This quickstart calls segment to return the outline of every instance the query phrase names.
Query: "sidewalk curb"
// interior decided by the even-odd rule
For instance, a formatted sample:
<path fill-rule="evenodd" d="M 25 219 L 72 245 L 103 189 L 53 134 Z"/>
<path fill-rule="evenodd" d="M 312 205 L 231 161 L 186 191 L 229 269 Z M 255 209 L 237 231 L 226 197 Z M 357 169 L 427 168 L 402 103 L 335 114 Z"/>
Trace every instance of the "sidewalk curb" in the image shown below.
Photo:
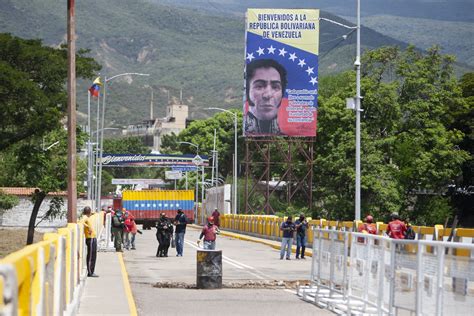
<path fill-rule="evenodd" d="M 246 241 L 258 243 L 268 246 L 269 246 L 275 249 L 280 250 L 281 246 L 277 244 L 276 245 L 277 241 L 273 241 L 262 239 L 264 238 L 259 238 L 231 232 L 220 230 L 220 235 Z M 201 226 L 195 224 L 191 225 L 187 225 L 195 229 L 202 229 L 202 226 Z M 311 252 L 307 250 L 305 252 L 305 256 L 312 257 L 312 252 Z M 292 244 L 292 253 L 296 253 L 296 246 Z"/>

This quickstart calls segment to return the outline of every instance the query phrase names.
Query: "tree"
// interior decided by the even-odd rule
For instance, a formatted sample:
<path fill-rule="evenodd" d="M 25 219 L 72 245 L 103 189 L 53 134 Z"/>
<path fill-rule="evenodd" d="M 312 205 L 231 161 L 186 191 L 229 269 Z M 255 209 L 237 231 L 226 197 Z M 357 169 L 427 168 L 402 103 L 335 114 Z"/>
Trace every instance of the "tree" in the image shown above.
<path fill-rule="evenodd" d="M 64 84 L 67 77 L 67 51 L 65 46 L 58 49 L 41 45 L 41 40 L 26 40 L 7 34 L 0 34 L 0 106 L 2 110 L 2 119 L 0 123 L 0 151 L 20 141 L 33 136 L 39 137 L 56 128 L 60 127 L 60 121 L 64 116 L 67 105 L 67 92 Z M 79 50 L 77 57 L 77 77 L 89 78 L 99 69 L 99 65 L 91 58 L 83 56 L 89 51 Z"/>
<path fill-rule="evenodd" d="M 435 207 L 447 206 L 443 201 L 448 184 L 460 174 L 460 165 L 469 157 L 465 151 L 459 150 L 457 146 L 462 139 L 463 133 L 457 129 L 450 128 L 457 114 L 463 112 L 466 106 L 462 99 L 459 87 L 451 67 L 453 58 L 441 55 L 437 46 L 423 53 L 410 46 L 405 52 L 391 46 L 367 52 L 363 57 L 362 90 L 363 95 L 361 129 L 362 214 L 371 213 L 380 218 L 393 211 L 399 211 L 422 224 L 430 224 L 444 220 L 443 216 L 452 211 L 449 207 L 437 212 L 438 216 L 426 216 Z M 321 81 L 318 133 L 316 144 L 317 156 L 315 165 L 316 193 L 319 208 L 324 215 L 341 219 L 351 219 L 353 212 L 355 150 L 354 121 L 353 114 L 344 108 L 345 98 L 354 94 L 353 73 L 346 73 Z"/>
<path fill-rule="evenodd" d="M 67 143 L 66 131 L 61 127 L 61 121 L 64 117 L 67 103 L 67 93 L 65 84 L 67 76 L 67 48 L 63 46 L 58 48 L 43 46 L 40 40 L 26 40 L 7 34 L 0 34 L 0 105 L 2 109 L 2 119 L 0 123 L 0 153 L 3 161 L 8 160 L 9 169 L 2 170 L 11 177 L 1 176 L 2 184 L 8 186 L 14 185 L 31 186 L 38 188 L 33 195 L 34 206 L 30 217 L 27 244 L 32 243 L 37 215 L 42 202 L 49 192 L 66 189 Z M 101 68 L 93 59 L 85 56 L 89 52 L 81 49 L 76 55 L 76 76 L 82 78 L 92 78 L 94 73 Z M 43 150 L 41 145 L 44 138 L 50 138 L 59 137 L 64 139 L 52 150 Z M 78 148 L 83 145 L 79 136 L 77 142 Z M 53 203 L 53 209 L 59 203 Z"/>
<path fill-rule="evenodd" d="M 459 215 L 461 223 L 468 227 L 474 226 L 474 215 L 472 211 L 472 205 L 474 205 L 474 72 L 464 74 L 460 79 L 459 83 L 462 91 L 462 95 L 467 105 L 466 111 L 458 114 L 450 129 L 456 129 L 463 132 L 464 137 L 459 144 L 459 148 L 469 153 L 469 158 L 462 164 L 462 175 L 456 179 L 454 183 L 450 187 L 451 200 L 454 206 L 458 210 L 457 214 Z"/>

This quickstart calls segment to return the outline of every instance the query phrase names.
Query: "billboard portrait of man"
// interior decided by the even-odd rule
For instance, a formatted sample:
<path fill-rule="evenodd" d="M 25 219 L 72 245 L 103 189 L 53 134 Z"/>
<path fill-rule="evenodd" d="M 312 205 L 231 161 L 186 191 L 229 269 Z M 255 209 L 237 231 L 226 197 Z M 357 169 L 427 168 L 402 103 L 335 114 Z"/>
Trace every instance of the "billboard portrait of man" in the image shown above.
<path fill-rule="evenodd" d="M 314 137 L 316 133 L 317 112 L 318 76 L 319 20 L 319 10 L 305 9 L 248 9 L 246 17 L 245 92 L 243 107 L 243 133 L 245 137 L 288 136 Z"/>
<path fill-rule="evenodd" d="M 283 97 L 283 92 L 285 91 L 287 82 L 286 71 L 283 66 L 274 60 L 270 59 L 260 59 L 253 61 L 247 65 L 246 74 L 246 97 L 248 106 L 248 110 L 244 117 L 245 123 L 245 133 L 248 135 L 252 134 L 261 135 L 282 135 L 278 122 L 278 113 Z"/>

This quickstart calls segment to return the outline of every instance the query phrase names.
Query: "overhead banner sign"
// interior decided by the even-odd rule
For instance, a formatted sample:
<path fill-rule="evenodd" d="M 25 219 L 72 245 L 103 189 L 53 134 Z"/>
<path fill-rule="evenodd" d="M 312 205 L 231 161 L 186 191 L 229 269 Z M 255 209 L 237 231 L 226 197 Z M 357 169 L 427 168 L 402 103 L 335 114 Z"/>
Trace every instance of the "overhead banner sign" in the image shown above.
<path fill-rule="evenodd" d="M 190 154 L 188 155 L 175 155 L 141 154 L 112 154 L 104 153 L 102 159 L 98 159 L 99 163 L 101 162 L 103 167 L 137 167 L 158 166 L 162 167 L 171 166 L 196 166 L 195 155 Z M 201 159 L 199 163 L 200 166 L 209 166 L 209 160 L 207 156 L 200 156 Z"/>
<path fill-rule="evenodd" d="M 112 184 L 115 185 L 163 185 L 165 182 L 161 179 L 114 179 L 116 178 L 112 179 Z"/>
<path fill-rule="evenodd" d="M 250 137 L 257 136 L 316 136 L 318 83 L 319 20 L 319 10 L 309 9 L 248 9 L 246 19 L 245 88 L 246 93 L 244 99 L 244 136 Z"/>

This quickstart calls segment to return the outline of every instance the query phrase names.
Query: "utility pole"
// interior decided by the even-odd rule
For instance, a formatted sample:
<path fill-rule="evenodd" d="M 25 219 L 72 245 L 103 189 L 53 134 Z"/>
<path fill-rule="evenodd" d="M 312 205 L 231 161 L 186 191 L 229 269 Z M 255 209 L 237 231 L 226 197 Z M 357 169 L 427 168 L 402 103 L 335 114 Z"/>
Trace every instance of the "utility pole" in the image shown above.
<path fill-rule="evenodd" d="M 361 67 L 360 54 L 361 56 L 360 33 L 360 0 L 357 0 L 357 51 L 356 60 L 354 64 L 356 68 L 356 103 L 355 107 L 356 115 L 356 172 L 355 195 L 355 220 L 360 220 L 361 216 L 361 208 L 360 210 L 361 202 L 361 159 L 360 155 L 361 147 L 361 133 L 360 129 L 361 111 L 361 75 L 360 71 Z"/>
<path fill-rule="evenodd" d="M 67 108 L 68 118 L 67 129 L 68 127 L 68 160 L 67 189 L 68 200 L 67 219 L 68 223 L 75 223 L 77 220 L 77 208 L 76 163 L 76 84 L 75 37 L 75 0 L 68 0 L 67 12 L 68 16 L 67 21 L 67 38 L 68 50 L 67 54 L 68 64 L 68 79 L 67 83 L 68 97 L 68 104 Z"/>

